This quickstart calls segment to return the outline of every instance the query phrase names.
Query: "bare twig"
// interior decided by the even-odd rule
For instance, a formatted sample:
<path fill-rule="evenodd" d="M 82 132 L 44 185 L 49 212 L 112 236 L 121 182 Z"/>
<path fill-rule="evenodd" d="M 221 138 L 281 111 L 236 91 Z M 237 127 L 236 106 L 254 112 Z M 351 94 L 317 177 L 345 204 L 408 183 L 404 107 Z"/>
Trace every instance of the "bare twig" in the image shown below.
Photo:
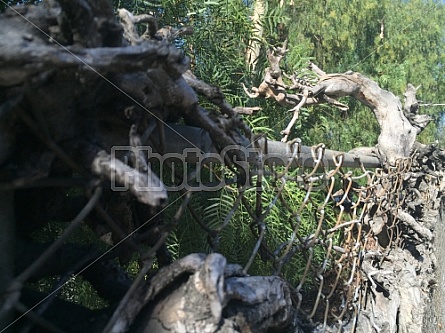
<path fill-rule="evenodd" d="M 258 112 L 262 110 L 262 108 L 260 107 L 234 107 L 234 111 L 239 114 L 251 115 Z"/>
<path fill-rule="evenodd" d="M 308 66 L 310 70 L 311 70 L 320 78 L 324 77 L 327 74 L 322 70 L 318 67 L 318 66 L 311 62 L 309 62 Z"/>
<path fill-rule="evenodd" d="M 427 107 L 434 106 L 445 106 L 445 103 L 420 103 L 419 106 Z"/>
<path fill-rule="evenodd" d="M 303 97 L 301 100 L 299 104 L 289 111 L 293 111 L 294 113 L 292 118 L 288 125 L 280 134 L 284 135 L 281 141 L 283 142 L 287 142 L 288 138 L 289 135 L 292 128 L 297 120 L 299 116 L 299 112 L 301 108 L 305 103 L 308 97 L 309 92 L 306 88 L 303 93 Z"/>

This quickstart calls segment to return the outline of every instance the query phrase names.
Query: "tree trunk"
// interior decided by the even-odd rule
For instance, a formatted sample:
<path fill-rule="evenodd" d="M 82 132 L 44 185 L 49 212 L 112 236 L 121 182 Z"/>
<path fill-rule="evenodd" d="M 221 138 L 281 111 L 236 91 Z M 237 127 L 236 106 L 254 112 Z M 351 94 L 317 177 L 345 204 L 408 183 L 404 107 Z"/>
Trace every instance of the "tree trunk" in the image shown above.
<path fill-rule="evenodd" d="M 257 64 L 263 42 L 262 43 L 263 35 L 263 21 L 266 9 L 264 0 L 255 0 L 253 7 L 253 16 L 251 17 L 253 25 L 252 34 L 246 53 L 246 61 L 252 71 L 255 71 L 256 65 Z"/>

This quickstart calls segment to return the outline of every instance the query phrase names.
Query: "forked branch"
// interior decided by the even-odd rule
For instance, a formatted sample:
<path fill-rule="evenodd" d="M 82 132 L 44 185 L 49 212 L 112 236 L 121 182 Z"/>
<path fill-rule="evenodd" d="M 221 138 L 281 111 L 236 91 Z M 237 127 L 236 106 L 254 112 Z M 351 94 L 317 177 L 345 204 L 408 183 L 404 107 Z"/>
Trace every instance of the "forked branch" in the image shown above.
<path fill-rule="evenodd" d="M 287 142 L 291 130 L 298 118 L 299 110 L 306 105 L 328 103 L 344 111 L 348 110 L 348 105 L 338 102 L 337 98 L 349 96 L 356 99 L 371 109 L 375 116 L 380 127 L 380 133 L 377 144 L 374 150 L 383 163 L 394 164 L 397 159 L 408 157 L 410 154 L 417 135 L 431 120 L 430 116 L 417 114 L 418 110 L 418 102 L 416 98 L 416 88 L 409 84 L 405 95 L 405 106 L 403 107 L 398 97 L 390 92 L 380 88 L 378 84 L 358 73 L 350 71 L 344 73 L 328 74 L 311 62 L 308 67 L 316 76 L 318 80 L 308 80 L 304 77 L 298 77 L 296 73 L 286 77 L 291 80 L 292 85 L 286 85 L 282 77 L 282 71 L 279 64 L 286 52 L 286 45 L 281 48 L 275 48 L 268 52 L 269 67 L 265 70 L 264 78 L 260 85 L 251 89 L 253 93 L 243 86 L 246 93 L 252 98 L 262 97 L 274 100 L 282 106 L 291 106 L 294 113 L 292 118 L 287 127 L 281 132 L 283 136 L 282 141 Z"/>

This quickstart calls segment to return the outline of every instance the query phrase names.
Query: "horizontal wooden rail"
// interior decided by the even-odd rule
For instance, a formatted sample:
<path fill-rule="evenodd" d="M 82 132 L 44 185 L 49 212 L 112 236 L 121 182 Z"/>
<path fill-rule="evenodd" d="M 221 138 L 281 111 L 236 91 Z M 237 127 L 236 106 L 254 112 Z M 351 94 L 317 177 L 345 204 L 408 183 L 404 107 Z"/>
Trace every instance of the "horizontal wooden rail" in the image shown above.
<path fill-rule="evenodd" d="M 208 132 L 200 128 L 173 124 L 169 124 L 165 129 L 165 137 L 164 150 L 162 155 L 171 158 L 183 159 L 185 162 L 194 163 L 201 161 L 217 163 L 223 161 L 213 144 Z M 269 140 L 263 137 L 254 142 L 249 144 L 232 147 L 226 147 L 226 151 L 233 149 L 238 149 L 245 153 L 246 160 L 252 164 L 257 162 L 258 154 L 262 153 L 263 163 L 268 164 L 281 165 L 286 165 L 290 162 L 292 167 L 313 167 L 317 160 L 318 151 L 313 147 L 306 146 L 296 143 L 292 144 Z M 323 166 L 329 168 L 334 168 L 336 164 L 341 163 L 342 167 L 359 168 L 363 165 L 366 168 L 376 168 L 381 167 L 381 163 L 377 157 L 347 153 L 326 149 L 324 149 L 322 156 Z M 155 133 L 154 138 L 159 137 Z"/>

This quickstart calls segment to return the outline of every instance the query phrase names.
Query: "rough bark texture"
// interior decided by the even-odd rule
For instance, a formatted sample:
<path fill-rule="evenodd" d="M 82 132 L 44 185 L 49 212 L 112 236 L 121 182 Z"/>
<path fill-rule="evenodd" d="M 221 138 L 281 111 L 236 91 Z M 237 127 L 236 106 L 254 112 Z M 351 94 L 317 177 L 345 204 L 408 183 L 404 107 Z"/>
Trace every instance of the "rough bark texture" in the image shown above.
<path fill-rule="evenodd" d="M 431 298 L 427 301 L 425 314 L 423 318 L 423 323 L 422 332 L 439 332 L 443 329 L 445 322 L 445 304 L 443 300 L 445 297 L 445 288 L 442 287 L 445 285 L 445 261 L 441 259 L 445 256 L 445 242 L 441 241 L 445 236 L 445 213 L 443 199 L 441 199 L 441 202 L 437 224 L 435 231 L 434 253 L 437 259 L 436 266 L 435 278 L 430 281 L 431 286 L 433 290 Z"/>
<path fill-rule="evenodd" d="M 145 295 L 144 303 L 156 298 L 155 303 L 144 308 L 144 313 L 139 320 L 137 332 L 234 332 L 264 332 L 271 329 L 283 329 L 294 325 L 295 315 L 290 298 L 290 292 L 285 282 L 277 277 L 255 277 L 241 276 L 241 267 L 227 266 L 225 258 L 218 254 L 212 254 L 206 257 L 201 255 L 193 255 L 179 260 L 173 265 L 158 273 L 160 279 L 164 280 L 166 275 L 172 278 L 168 281 L 168 289 L 165 281 L 162 293 L 150 293 L 151 289 L 144 291 L 148 286 L 143 286 L 141 294 Z M 160 282 L 155 276 L 151 283 L 156 286 L 161 286 Z M 192 259 L 194 264 L 188 264 Z M 121 330 L 112 330 L 113 333 Z M 117 323 L 117 327 L 123 327 Z"/>
<path fill-rule="evenodd" d="M 163 326 L 200 325 L 210 331 L 217 330 L 222 319 L 238 333 L 238 323 L 264 331 L 277 325 L 290 325 L 292 314 L 289 293 L 284 281 L 276 278 L 263 278 L 268 283 L 255 299 L 239 288 L 248 286 L 250 280 L 228 283 L 224 276 L 235 278 L 237 272 L 221 256 L 215 255 L 205 262 L 202 256 L 189 271 L 175 271 L 181 261 L 160 271 L 150 283 L 139 286 L 150 290 L 139 304 L 130 298 L 136 295 L 127 275 L 106 259 L 96 262 L 98 251 L 63 244 L 85 218 L 98 236 L 109 244 L 120 244 L 119 251 L 112 251 L 107 256 L 125 262 L 132 253 L 139 252 L 142 261 L 148 260 L 146 267 L 151 267 L 150 260 L 156 252 L 159 264 L 168 265 L 171 261 L 164 246 L 168 231 L 180 218 L 185 206 L 175 216 L 171 225 L 164 225 L 156 212 L 166 204 L 167 194 L 163 184 L 137 149 L 141 145 L 154 144 L 157 152 L 163 152 L 166 145 L 165 131 L 166 121 L 184 121 L 204 129 L 213 140 L 212 146 L 217 152 L 227 146 L 249 145 L 250 132 L 237 113 L 225 100 L 220 90 L 202 82 L 187 72 L 189 59 L 169 42 L 181 34 L 190 33 L 189 29 L 157 29 L 157 22 L 150 16 L 133 16 L 125 10 L 118 11 L 122 25 L 117 22 L 108 1 L 58 1 L 48 0 L 38 6 L 23 6 L 10 8 L 0 15 L 0 95 L 2 99 L 0 118 L 0 176 L 2 193 L 12 200 L 12 189 L 16 198 L 16 209 L 11 216 L 10 205 L 1 209 L 6 244 L 11 251 L 10 243 L 15 239 L 12 216 L 16 216 L 21 242 L 16 259 L 20 260 L 15 279 L 12 271 L 13 253 L 5 252 L 3 296 L 0 312 L 2 328 L 8 325 L 12 308 L 25 315 L 36 325 L 50 331 L 85 332 L 91 320 L 97 323 L 91 330 L 102 330 L 106 322 L 113 325 L 113 316 L 102 321 L 118 302 L 125 305 L 122 312 L 117 312 L 118 325 L 105 332 L 128 330 L 143 307 L 154 309 L 157 316 L 144 322 L 142 314 L 138 326 L 130 329 L 143 331 L 161 321 Z M 82 274 L 111 306 L 105 311 L 91 311 L 56 300 L 54 296 L 37 294 L 22 287 L 24 283 L 53 275 L 60 275 L 60 286 L 73 274 Z M 171 297 L 189 297 L 200 308 L 183 307 L 189 316 L 179 323 L 170 322 L 152 299 L 166 293 L 162 286 L 178 285 Z M 31 243 L 29 237 L 49 221 L 71 220 L 71 224 L 54 243 L 47 246 Z M 198 106 L 198 93 L 220 108 L 223 115 L 210 117 L 207 111 Z M 232 298 L 242 302 L 246 298 L 246 315 L 233 320 L 240 313 L 234 306 L 229 315 L 222 315 Z M 149 28 L 144 36 L 138 36 L 134 24 L 148 22 Z M 71 187 L 81 187 L 85 192 L 85 198 L 67 193 Z M 230 156 L 240 154 L 234 148 L 224 160 L 236 172 Z M 196 289 L 188 292 L 179 288 L 189 275 L 191 282 L 184 287 Z M 256 302 L 265 300 L 269 292 L 273 297 L 259 307 Z M 24 323 L 23 331 L 31 330 L 31 324 Z M 73 314 L 73 320 L 56 310 Z M 280 316 L 280 321 L 270 320 L 274 315 Z M 40 307 L 33 306 L 44 298 Z M 102 191 L 102 187 L 118 191 Z M 93 261 L 94 267 L 84 270 Z M 148 227 L 140 224 L 150 220 Z M 196 319 L 201 312 L 205 317 Z"/>
<path fill-rule="evenodd" d="M 218 152 L 229 146 L 233 148 L 224 157 L 224 162 L 239 179 L 246 181 L 251 176 L 235 160 L 248 164 L 241 148 L 250 145 L 250 130 L 226 100 L 220 89 L 200 81 L 188 69 L 188 58 L 169 42 L 190 29 L 159 28 L 151 16 L 133 16 L 125 10 L 119 11 L 121 25 L 115 19 L 111 5 L 105 0 L 48 0 L 37 6 L 19 6 L 0 14 L 0 172 L 2 249 L 0 329 L 9 323 L 12 310 L 26 314 L 30 322 L 20 321 L 22 331 L 49 332 L 155 332 L 298 332 L 301 327 L 293 297 L 302 297 L 300 292 L 293 294 L 286 281 L 276 276 L 247 276 L 240 267 L 228 264 L 221 254 L 193 254 L 173 262 L 164 243 L 170 230 L 178 224 L 190 200 L 191 193 L 182 193 L 184 200 L 174 216 L 165 221 L 160 211 L 167 201 L 167 189 L 137 147 L 150 144 L 157 153 L 169 152 L 172 146 L 200 142 L 199 148 L 206 152 Z M 361 332 L 419 332 L 435 265 L 429 242 L 433 239 L 438 199 L 443 193 L 442 174 L 435 171 L 444 169 L 444 155 L 433 147 L 416 146 L 419 156 L 412 172 L 403 179 L 407 206 L 395 205 L 386 198 L 389 190 L 383 186 L 373 213 L 362 222 L 381 244 L 387 241 L 391 218 L 398 215 L 403 244 L 385 256 L 377 246 L 364 254 L 361 268 L 367 279 L 368 297 L 361 303 L 363 310 L 351 329 Z M 408 86 L 404 108 L 394 95 L 357 73 L 326 74 L 312 64 L 311 69 L 320 77 L 309 83 L 293 75 L 289 87 L 284 82 L 279 64 L 286 51 L 286 46 L 268 52 L 270 65 L 264 80 L 251 96 L 268 97 L 293 108 L 294 118 L 283 132 L 286 140 L 303 104 L 329 103 L 343 110 L 348 107 L 334 99 L 340 96 L 353 96 L 372 109 L 381 127 L 379 142 L 373 151 L 388 165 L 411 154 L 416 135 L 428 122 L 427 117 L 418 115 L 414 87 Z M 106 309 L 94 311 L 25 288 L 25 283 L 56 274 L 60 279 L 52 291 L 79 272 L 110 305 Z M 96 249 L 66 243 L 84 221 L 111 249 L 105 257 Z M 302 155 L 314 153 L 308 148 L 274 142 L 269 146 L 287 159 L 291 149 L 294 165 L 307 166 L 314 163 L 314 155 L 303 160 Z M 51 244 L 38 244 L 31 240 L 34 233 L 50 222 L 69 221 Z M 131 279 L 114 260 L 126 263 L 133 254 L 138 254 L 142 268 L 135 279 Z M 181 120 L 198 128 L 193 140 L 169 123 Z M 222 114 L 211 115 L 199 105 L 198 94 L 210 101 Z M 140 22 L 148 22 L 148 30 L 140 37 L 133 26 Z M 355 166 L 358 156 L 345 155 L 345 166 Z M 16 240 L 15 227 L 19 239 L 15 258 L 11 244 Z M 155 255 L 160 269 L 151 273 Z M 307 331 L 326 331 L 326 326 L 319 329 L 308 326 Z M 263 255 L 260 242 L 253 254 Z M 373 167 L 381 164 L 371 157 L 368 161 Z M 172 132 L 182 136 L 184 141 L 175 140 Z M 259 205 L 257 218 L 265 219 Z M 13 277 L 13 260 L 19 262 Z M 333 161 L 337 152 L 326 152 Z"/>
<path fill-rule="evenodd" d="M 328 74 L 324 72 L 314 64 L 309 64 L 309 68 L 317 75 L 318 79 L 310 81 L 298 78 L 297 73 L 288 77 L 293 84 L 289 85 L 284 83 L 283 74 L 280 68 L 280 62 L 286 54 L 287 42 L 280 48 L 275 48 L 267 52 L 270 66 L 266 69 L 264 79 L 258 88 L 252 88 L 253 94 L 244 87 L 246 92 L 250 97 L 255 98 L 260 96 L 274 99 L 283 106 L 292 106 L 293 117 L 286 128 L 282 131 L 284 143 L 288 140 L 288 136 L 298 117 L 300 108 L 307 104 L 329 103 L 343 110 L 347 110 L 347 106 L 337 101 L 339 97 L 351 96 L 370 108 L 374 114 L 380 127 L 380 133 L 377 144 L 372 150 L 360 150 L 378 156 L 384 164 L 394 165 L 397 159 L 406 158 L 412 153 L 417 134 L 428 124 L 431 119 L 428 115 L 418 115 L 418 104 L 415 96 L 416 90 L 412 85 L 408 85 L 405 95 L 405 103 L 403 107 L 398 97 L 391 93 L 379 87 L 378 84 L 358 73 L 350 72 L 339 74 Z"/>
<path fill-rule="evenodd" d="M 409 173 L 405 174 L 404 201 L 403 210 L 394 211 L 394 217 L 400 219 L 399 225 L 400 235 L 399 239 L 400 245 L 395 247 L 388 255 L 383 255 L 382 247 L 370 247 L 370 251 L 364 256 L 362 269 L 367 276 L 369 292 L 356 325 L 356 332 L 402 332 L 406 333 L 437 332 L 444 319 L 442 303 L 438 300 L 443 290 L 438 282 L 442 275 L 443 266 L 442 243 L 440 236 L 442 232 L 442 199 L 444 188 L 443 176 L 444 159 L 443 152 L 430 147 L 427 151 L 417 154 Z M 379 244 L 383 244 L 389 239 L 387 233 L 391 223 L 390 216 L 382 214 L 386 219 L 383 224 L 375 234 Z M 379 221 L 378 208 L 376 214 L 371 217 L 370 227 Z M 426 166 L 433 166 L 429 163 L 434 162 L 434 171 Z M 391 211 L 390 205 L 385 206 Z"/>

